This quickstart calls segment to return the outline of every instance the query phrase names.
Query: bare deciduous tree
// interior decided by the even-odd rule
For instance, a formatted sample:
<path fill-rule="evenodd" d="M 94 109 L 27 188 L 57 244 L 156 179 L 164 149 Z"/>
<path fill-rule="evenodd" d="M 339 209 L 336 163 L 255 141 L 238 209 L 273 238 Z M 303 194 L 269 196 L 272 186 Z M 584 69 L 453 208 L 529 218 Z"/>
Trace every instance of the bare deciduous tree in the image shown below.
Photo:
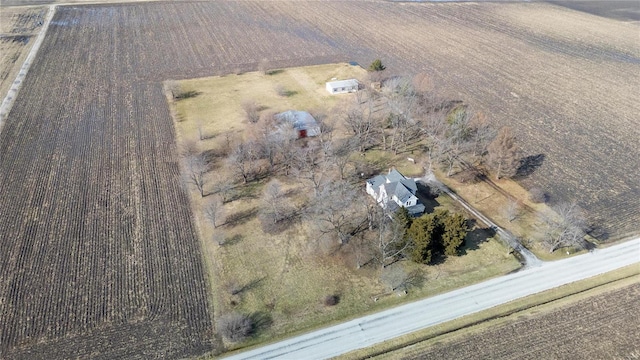
<path fill-rule="evenodd" d="M 373 135 L 379 126 L 378 121 L 374 116 L 374 106 L 375 98 L 372 91 L 365 89 L 357 92 L 353 102 L 346 111 L 344 117 L 345 126 L 353 133 L 353 138 L 360 152 L 366 151 L 371 144 Z"/>
<path fill-rule="evenodd" d="M 178 98 L 182 91 L 179 82 L 174 80 L 169 80 L 165 82 L 165 85 L 166 89 L 174 100 Z"/>
<path fill-rule="evenodd" d="M 259 114 L 260 107 L 256 101 L 252 100 L 244 100 L 241 105 L 246 117 L 246 119 L 248 122 L 253 124 L 258 122 L 260 118 L 260 112 Z"/>
<path fill-rule="evenodd" d="M 214 178 L 213 185 L 213 192 L 220 195 L 221 200 L 223 204 L 229 201 L 231 191 L 234 186 L 233 181 L 230 177 L 219 175 Z"/>
<path fill-rule="evenodd" d="M 257 157 L 255 144 L 251 142 L 247 142 L 245 143 L 239 143 L 232 151 L 227 160 L 228 165 L 232 168 L 235 175 L 241 177 L 244 183 L 247 183 L 255 171 L 255 161 Z"/>
<path fill-rule="evenodd" d="M 581 209 L 574 203 L 562 203 L 552 208 L 558 216 L 543 216 L 542 219 L 545 225 L 545 244 L 548 246 L 550 253 L 561 247 L 572 246 L 578 248 L 584 247 L 585 243 L 584 237 L 587 224 Z"/>
<path fill-rule="evenodd" d="M 489 157 L 489 163 L 494 169 L 496 177 L 499 179 L 504 176 L 510 177 L 516 174 L 520 159 L 520 151 L 515 137 L 510 127 L 504 127 L 499 130 L 498 134 L 488 147 Z"/>
<path fill-rule="evenodd" d="M 376 259 L 376 251 L 375 247 L 370 240 L 370 238 L 363 233 L 359 233 L 351 239 L 344 249 L 352 256 L 353 264 L 357 270 Z"/>
<path fill-rule="evenodd" d="M 333 141 L 329 143 L 329 148 L 327 152 L 329 160 L 333 166 L 337 169 L 341 180 L 345 180 L 345 173 L 348 165 L 350 164 L 351 160 L 350 158 L 352 154 L 355 147 L 351 141 L 348 139 L 344 141 Z"/>
<path fill-rule="evenodd" d="M 221 221 L 223 221 L 224 214 L 223 211 L 224 210 L 222 201 L 220 197 L 216 196 L 208 202 L 204 209 L 204 215 L 206 219 L 210 221 L 215 229 Z"/>
<path fill-rule="evenodd" d="M 263 192 L 262 203 L 260 212 L 260 216 L 266 226 L 273 225 L 290 217 L 293 211 L 292 207 L 288 203 L 281 184 L 276 178 L 267 183 Z"/>
<path fill-rule="evenodd" d="M 179 148 L 179 152 L 182 157 L 188 158 L 196 155 L 200 152 L 198 143 L 194 140 L 193 139 L 189 139 L 182 142 Z"/>
<path fill-rule="evenodd" d="M 473 130 L 473 156 L 476 157 L 478 156 L 482 158 L 486 153 L 489 145 L 496 135 L 496 131 L 489 121 L 485 114 L 481 112 L 477 112 L 471 119 L 470 125 Z"/>
<path fill-rule="evenodd" d="M 318 146 L 309 146 L 294 152 L 295 157 L 292 171 L 296 178 L 309 181 L 313 187 L 315 196 L 318 196 L 322 188 L 328 182 L 327 169 L 328 165 L 321 151 Z"/>
<path fill-rule="evenodd" d="M 206 174 L 208 170 L 208 165 L 203 155 L 204 154 L 200 154 L 191 156 L 186 159 L 187 175 L 186 173 L 185 181 L 189 184 L 193 185 L 200 193 L 201 197 L 205 197 L 204 187 L 206 183 Z"/>
<path fill-rule="evenodd" d="M 366 218 L 362 212 L 362 207 L 359 206 L 358 193 L 355 187 L 348 183 L 343 181 L 337 181 L 327 184 L 314 198 L 307 211 L 307 215 L 314 224 L 316 229 L 320 235 L 328 235 L 336 238 L 340 244 L 346 244 L 358 230 L 360 226 L 366 223 Z"/>
<path fill-rule="evenodd" d="M 268 58 L 263 58 L 258 64 L 258 71 L 262 73 L 264 75 L 269 75 L 272 70 L 273 66 L 271 62 Z"/>
<path fill-rule="evenodd" d="M 529 200 L 535 203 L 545 203 L 547 200 L 547 196 L 545 192 L 541 189 L 537 187 L 535 187 L 529 190 Z"/>
<path fill-rule="evenodd" d="M 504 214 L 510 223 L 511 222 L 517 218 L 520 214 L 522 210 L 522 206 L 519 202 L 512 199 L 510 199 L 504 209 Z"/>
<path fill-rule="evenodd" d="M 276 125 L 275 115 L 273 112 L 269 112 L 260 116 L 260 119 L 256 125 L 249 129 L 249 137 L 254 140 L 257 150 L 257 154 L 259 158 L 268 160 L 269 172 L 273 172 L 277 163 L 280 152 L 284 147 L 281 143 L 289 143 L 290 139 L 287 138 L 290 134 L 283 133 Z"/>
<path fill-rule="evenodd" d="M 422 276 L 419 271 L 416 270 L 409 272 L 400 264 L 394 264 L 383 269 L 380 276 L 382 281 L 389 287 L 390 291 L 407 291 L 412 286 L 418 285 L 422 280 Z"/>
<path fill-rule="evenodd" d="M 389 118 L 391 127 L 390 142 L 390 148 L 396 154 L 400 151 L 405 149 L 408 142 L 420 133 L 417 131 L 418 123 L 414 117 L 417 108 L 418 100 L 418 95 L 415 90 L 410 79 L 403 77 L 395 77 L 385 82 L 384 92 L 387 102 L 387 106 L 389 110 Z"/>
<path fill-rule="evenodd" d="M 392 220 L 387 217 L 382 211 L 383 217 L 378 217 L 377 226 L 376 237 L 378 256 L 377 255 L 378 261 L 381 267 L 384 268 L 406 255 L 411 249 L 412 243 L 405 238 L 405 229 L 402 224 Z"/>
<path fill-rule="evenodd" d="M 226 232 L 220 229 L 216 229 L 213 234 L 213 241 L 219 245 L 219 246 L 223 246 L 225 244 L 226 240 Z"/>

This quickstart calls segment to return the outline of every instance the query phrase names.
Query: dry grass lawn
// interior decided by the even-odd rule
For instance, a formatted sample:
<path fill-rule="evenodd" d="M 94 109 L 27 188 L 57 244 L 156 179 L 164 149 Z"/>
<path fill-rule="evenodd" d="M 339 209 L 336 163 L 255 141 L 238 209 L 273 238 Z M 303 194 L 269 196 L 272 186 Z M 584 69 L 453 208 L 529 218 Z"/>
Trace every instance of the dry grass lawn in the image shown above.
<path fill-rule="evenodd" d="M 279 234 L 264 234 L 257 216 L 262 189 L 267 179 L 262 179 L 244 185 L 236 184 L 234 200 L 223 205 L 228 218 L 241 214 L 237 221 L 213 228 L 203 217 L 202 208 L 209 199 L 200 197 L 196 191 L 192 191 L 192 205 L 203 245 L 216 317 L 231 310 L 260 315 L 271 323 L 259 336 L 241 345 L 247 346 L 405 302 L 429 296 L 513 271 L 520 265 L 499 242 L 488 239 L 478 230 L 470 237 L 464 256 L 451 258 L 435 266 L 421 266 L 407 262 L 398 263 L 408 271 L 419 270 L 423 282 L 406 295 L 396 296 L 380 279 L 380 268 L 372 264 L 358 269 L 343 256 L 329 254 L 316 240 L 315 235 L 304 222 L 297 222 Z M 342 64 L 278 70 L 269 75 L 258 72 L 181 81 L 182 91 L 197 91 L 197 96 L 173 103 L 179 142 L 198 140 L 198 123 L 202 127 L 207 139 L 197 142 L 201 151 L 223 146 L 226 131 L 242 139 L 252 125 L 245 120 L 241 105 L 247 99 L 254 100 L 264 107 L 264 111 L 305 110 L 316 109 L 330 114 L 353 95 L 329 95 L 324 89 L 324 83 L 332 78 L 362 77 L 365 73 L 361 68 Z M 363 160 L 383 168 L 392 164 L 408 175 L 420 175 L 421 167 L 406 161 L 406 155 L 393 156 L 380 152 L 368 152 Z M 299 181 L 280 177 L 286 189 L 301 192 L 304 188 Z M 339 295 L 339 304 L 333 307 L 325 307 L 321 301 L 326 295 Z M 215 165 L 212 176 L 229 176 L 230 170 L 220 163 Z M 228 242 L 221 246 L 212 240 L 216 233 L 223 232 Z M 278 96 L 275 89 L 279 85 L 295 93 L 290 96 Z M 231 285 L 245 289 L 237 294 L 229 292 Z M 335 136 L 345 136 L 337 123 Z M 338 122 L 339 116 L 329 117 L 329 121 Z M 231 350 L 238 345 L 227 344 Z"/>
<path fill-rule="evenodd" d="M 333 78 L 343 79 L 364 77 L 366 73 L 361 67 L 344 64 L 331 64 L 271 71 L 270 76 L 258 71 L 236 75 L 232 74 L 224 76 L 180 81 L 182 91 L 197 91 L 197 96 L 179 101 L 177 105 L 178 119 L 189 120 L 180 123 L 179 135 L 186 138 L 197 139 L 197 126 L 200 124 L 206 137 L 214 137 L 228 131 L 243 133 L 247 125 L 242 107 L 243 102 L 254 101 L 262 107 L 262 111 L 279 112 L 293 109 L 309 111 L 320 110 L 326 113 L 331 111 L 342 102 L 349 100 L 350 96 L 345 94 L 331 95 L 325 90 L 325 83 Z M 280 96 L 277 91 L 279 87 L 289 92 L 290 96 Z M 212 146 L 212 141 L 203 143 L 204 147 Z"/>
<path fill-rule="evenodd" d="M 496 180 L 493 176 L 491 180 L 500 190 L 483 181 L 475 183 L 463 183 L 456 180 L 454 176 L 447 178 L 444 173 L 436 170 L 437 177 L 466 201 L 491 219 L 501 227 L 506 229 L 519 238 L 523 244 L 543 260 L 548 261 L 560 259 L 568 255 L 572 256 L 584 252 L 569 248 L 561 248 L 552 253 L 543 245 L 544 233 L 544 225 L 541 220 L 541 213 L 550 216 L 557 216 L 549 206 L 543 203 L 535 203 L 529 200 L 529 192 L 513 180 L 504 179 Z M 518 203 L 518 212 L 516 218 L 510 221 L 506 210 L 512 200 Z"/>

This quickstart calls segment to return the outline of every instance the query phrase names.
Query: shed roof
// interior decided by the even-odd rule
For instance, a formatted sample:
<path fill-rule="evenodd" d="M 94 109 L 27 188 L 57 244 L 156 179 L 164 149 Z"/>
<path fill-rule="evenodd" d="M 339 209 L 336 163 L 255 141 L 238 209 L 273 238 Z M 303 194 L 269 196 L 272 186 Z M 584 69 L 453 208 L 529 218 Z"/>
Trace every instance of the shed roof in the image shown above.
<path fill-rule="evenodd" d="M 349 87 L 357 87 L 359 83 L 356 79 L 349 79 L 347 80 L 339 80 L 327 82 L 330 86 L 334 88 Z"/>

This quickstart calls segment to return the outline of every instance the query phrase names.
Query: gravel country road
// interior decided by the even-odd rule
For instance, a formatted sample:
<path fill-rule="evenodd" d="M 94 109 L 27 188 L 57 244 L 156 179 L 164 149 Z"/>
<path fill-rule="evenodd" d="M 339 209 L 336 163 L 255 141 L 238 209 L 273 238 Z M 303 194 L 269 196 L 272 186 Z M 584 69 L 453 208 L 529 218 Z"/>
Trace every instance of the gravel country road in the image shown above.
<path fill-rule="evenodd" d="M 319 330 L 232 356 L 225 359 L 324 359 L 336 356 L 358 349 L 368 347 L 381 342 L 474 313 L 527 296 L 598 275 L 640 262 L 640 236 L 626 242 L 585 254 L 554 262 L 546 262 L 538 266 L 447 293 L 349 321 L 342 324 Z"/>

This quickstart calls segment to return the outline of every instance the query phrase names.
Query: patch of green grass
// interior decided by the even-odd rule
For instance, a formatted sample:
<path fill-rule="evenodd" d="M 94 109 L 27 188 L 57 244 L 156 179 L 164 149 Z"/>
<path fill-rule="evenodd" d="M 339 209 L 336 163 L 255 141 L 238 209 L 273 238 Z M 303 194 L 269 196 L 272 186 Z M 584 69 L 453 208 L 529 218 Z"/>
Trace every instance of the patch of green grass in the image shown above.
<path fill-rule="evenodd" d="M 424 176 L 424 170 L 418 162 L 411 162 L 406 158 L 412 158 L 413 154 L 408 155 L 403 153 L 395 155 L 391 152 L 377 149 L 372 149 L 365 152 L 364 157 L 359 158 L 368 164 L 377 171 L 386 173 L 392 166 L 404 175 L 408 177 L 417 176 Z"/>
<path fill-rule="evenodd" d="M 270 75 L 268 76 L 277 75 L 282 73 L 285 71 L 282 69 L 276 69 L 272 70 L 267 70 L 265 73 L 265 75 Z"/>
<path fill-rule="evenodd" d="M 299 93 L 297 92 L 299 91 L 286 90 L 282 93 L 282 95 L 280 96 L 289 97 L 293 96 Z"/>
<path fill-rule="evenodd" d="M 200 92 L 194 90 L 191 90 L 187 91 L 179 92 L 175 97 L 176 100 L 181 100 L 186 99 L 193 98 L 201 94 L 200 93 Z"/>

